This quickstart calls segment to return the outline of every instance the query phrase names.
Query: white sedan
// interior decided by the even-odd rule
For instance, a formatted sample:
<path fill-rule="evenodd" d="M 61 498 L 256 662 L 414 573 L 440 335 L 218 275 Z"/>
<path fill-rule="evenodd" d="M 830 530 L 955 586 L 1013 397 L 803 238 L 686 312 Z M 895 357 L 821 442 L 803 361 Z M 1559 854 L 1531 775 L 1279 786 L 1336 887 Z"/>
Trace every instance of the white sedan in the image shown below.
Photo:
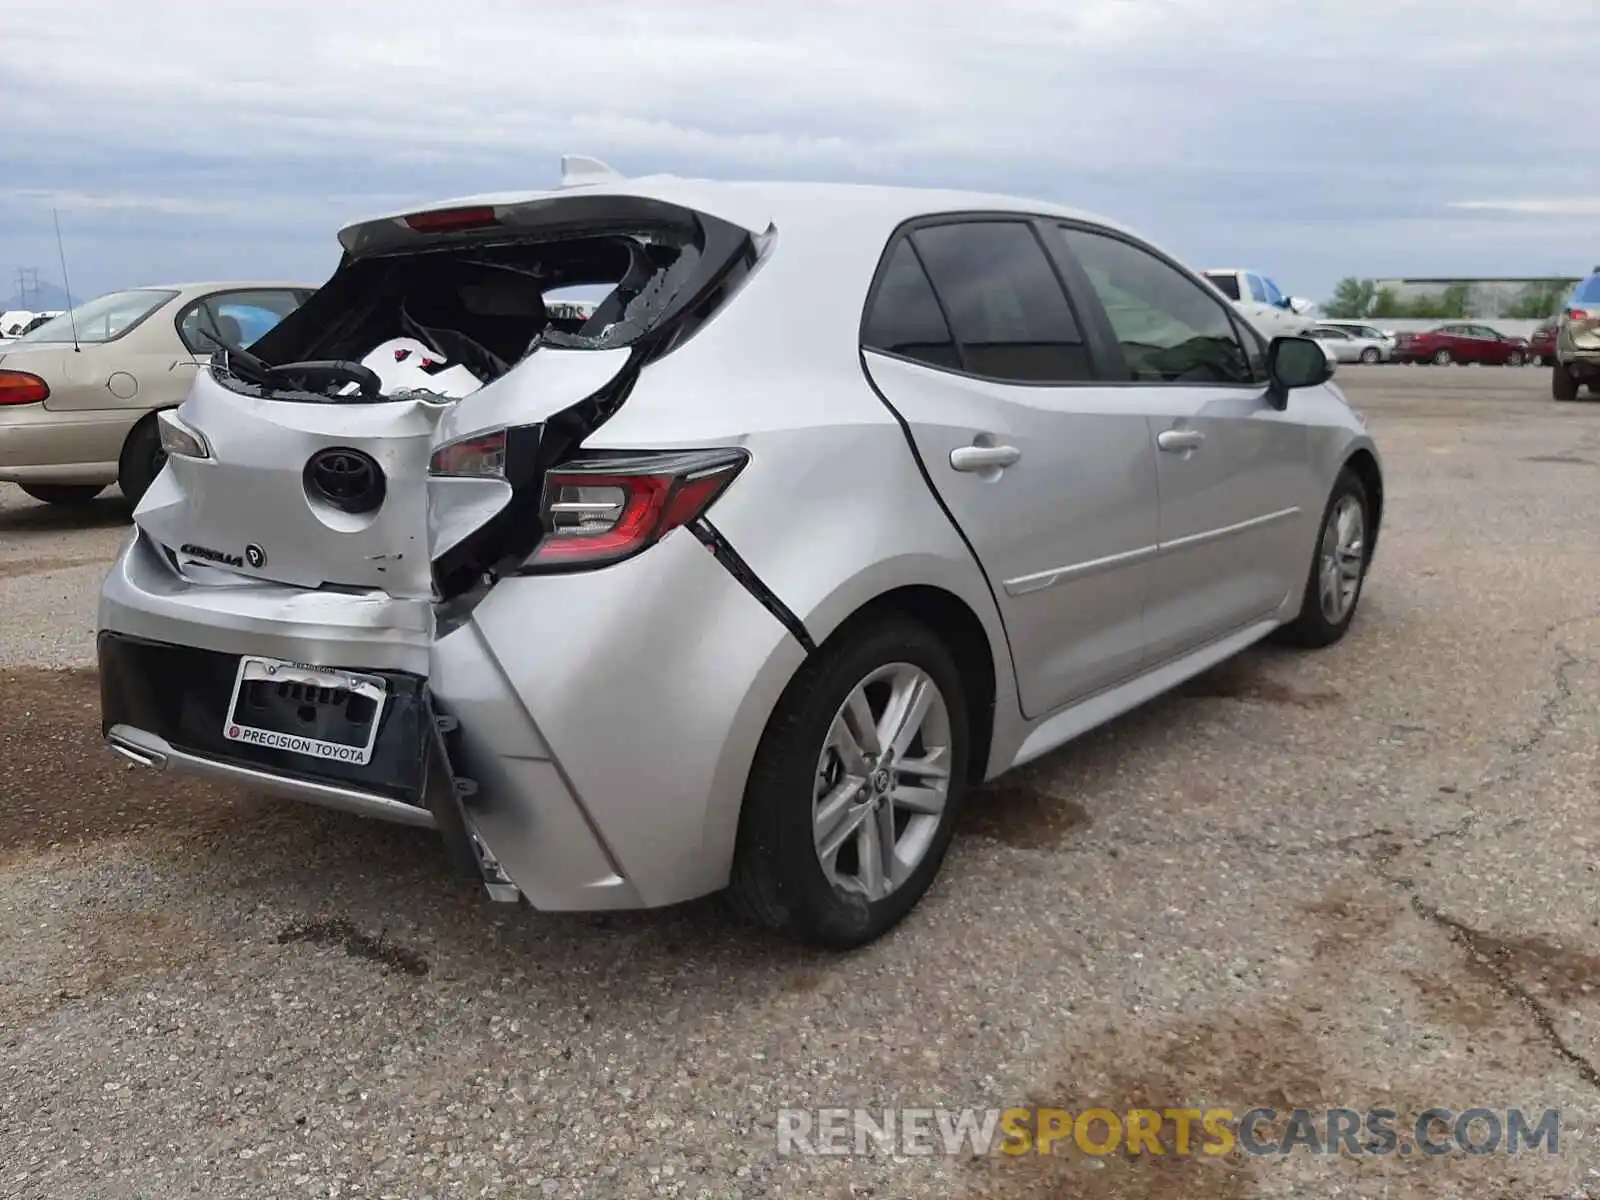
<path fill-rule="evenodd" d="M 1372 364 L 1388 361 L 1391 356 L 1391 345 L 1384 339 L 1360 336 L 1347 329 L 1329 325 L 1317 325 L 1311 334 L 1337 362 L 1358 362 Z"/>

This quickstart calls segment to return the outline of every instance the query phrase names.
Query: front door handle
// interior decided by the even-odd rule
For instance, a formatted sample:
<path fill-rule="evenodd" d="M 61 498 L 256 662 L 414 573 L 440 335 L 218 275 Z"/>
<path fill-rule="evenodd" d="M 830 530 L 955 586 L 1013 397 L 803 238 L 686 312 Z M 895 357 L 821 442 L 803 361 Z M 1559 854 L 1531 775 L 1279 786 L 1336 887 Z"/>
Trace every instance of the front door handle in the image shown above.
<path fill-rule="evenodd" d="M 992 446 L 973 445 L 957 448 L 950 453 L 950 465 L 956 471 L 973 472 L 1008 467 L 1020 460 L 1021 452 L 1018 448 L 1006 445 Z"/>
<path fill-rule="evenodd" d="M 1157 437 L 1157 445 L 1162 451 L 1173 452 L 1183 452 L 1197 448 L 1204 442 L 1204 434 L 1198 430 L 1188 429 L 1169 429 L 1160 432 Z"/>

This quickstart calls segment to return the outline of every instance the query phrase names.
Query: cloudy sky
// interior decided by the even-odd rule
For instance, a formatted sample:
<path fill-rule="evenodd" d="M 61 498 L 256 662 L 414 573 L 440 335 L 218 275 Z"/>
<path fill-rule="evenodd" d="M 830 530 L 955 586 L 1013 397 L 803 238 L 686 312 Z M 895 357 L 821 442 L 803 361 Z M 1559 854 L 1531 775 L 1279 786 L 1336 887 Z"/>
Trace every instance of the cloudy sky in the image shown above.
<path fill-rule="evenodd" d="M 562 152 L 596 155 L 625 172 L 752 178 L 823 178 L 968 186 L 1047 197 L 1122 219 L 1194 264 L 1260 267 L 1290 292 L 1324 299 L 1340 275 L 1568 273 L 1600 263 L 1600 155 L 1595 154 L 1591 71 L 1573 49 L 1600 46 L 1600 4 L 1462 0 L 784 0 L 613 0 L 592 4 L 543 0 L 342 0 L 184 5 L 103 0 L 34 0 L 0 5 L 0 297 L 22 265 L 59 282 L 51 209 L 59 209 L 76 294 L 182 278 L 263 275 L 321 280 L 336 262 L 334 230 L 346 220 L 414 202 L 482 190 L 549 186 Z"/>

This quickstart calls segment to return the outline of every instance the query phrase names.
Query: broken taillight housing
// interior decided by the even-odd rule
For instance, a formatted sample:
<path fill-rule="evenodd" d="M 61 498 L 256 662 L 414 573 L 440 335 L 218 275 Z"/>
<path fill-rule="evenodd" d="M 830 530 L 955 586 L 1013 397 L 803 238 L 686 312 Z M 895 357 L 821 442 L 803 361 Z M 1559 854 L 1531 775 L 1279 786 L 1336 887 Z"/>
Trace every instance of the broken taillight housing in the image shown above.
<path fill-rule="evenodd" d="M 504 479 L 506 474 L 508 430 L 500 429 L 457 440 L 435 450 L 430 458 L 429 474 L 438 477 L 494 478 Z"/>
<path fill-rule="evenodd" d="M 169 456 L 176 456 L 204 460 L 212 457 L 207 443 L 202 433 L 183 422 L 173 410 L 161 410 L 156 415 L 161 448 Z"/>
<path fill-rule="evenodd" d="M 575 570 L 610 564 L 632 556 L 654 544 L 672 530 L 695 520 L 715 501 L 748 462 L 748 454 L 740 448 L 643 454 L 585 456 L 551 469 L 544 478 L 541 514 L 545 533 L 523 569 L 528 572 Z"/>

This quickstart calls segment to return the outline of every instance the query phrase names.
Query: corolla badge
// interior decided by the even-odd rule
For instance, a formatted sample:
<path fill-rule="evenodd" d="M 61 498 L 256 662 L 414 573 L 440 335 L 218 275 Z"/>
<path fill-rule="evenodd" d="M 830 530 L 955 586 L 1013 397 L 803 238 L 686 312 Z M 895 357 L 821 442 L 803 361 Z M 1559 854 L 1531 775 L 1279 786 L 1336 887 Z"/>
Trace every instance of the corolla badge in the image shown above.
<path fill-rule="evenodd" d="M 187 557 L 203 560 L 224 566 L 237 568 L 248 564 L 251 568 L 259 569 L 266 564 L 266 555 L 261 546 L 252 543 L 246 547 L 243 556 L 192 543 L 186 543 L 179 547 L 179 553 Z"/>
<path fill-rule="evenodd" d="M 226 566 L 235 567 L 244 565 L 244 560 L 238 555 L 191 543 L 186 543 L 179 547 L 179 554 Z"/>

